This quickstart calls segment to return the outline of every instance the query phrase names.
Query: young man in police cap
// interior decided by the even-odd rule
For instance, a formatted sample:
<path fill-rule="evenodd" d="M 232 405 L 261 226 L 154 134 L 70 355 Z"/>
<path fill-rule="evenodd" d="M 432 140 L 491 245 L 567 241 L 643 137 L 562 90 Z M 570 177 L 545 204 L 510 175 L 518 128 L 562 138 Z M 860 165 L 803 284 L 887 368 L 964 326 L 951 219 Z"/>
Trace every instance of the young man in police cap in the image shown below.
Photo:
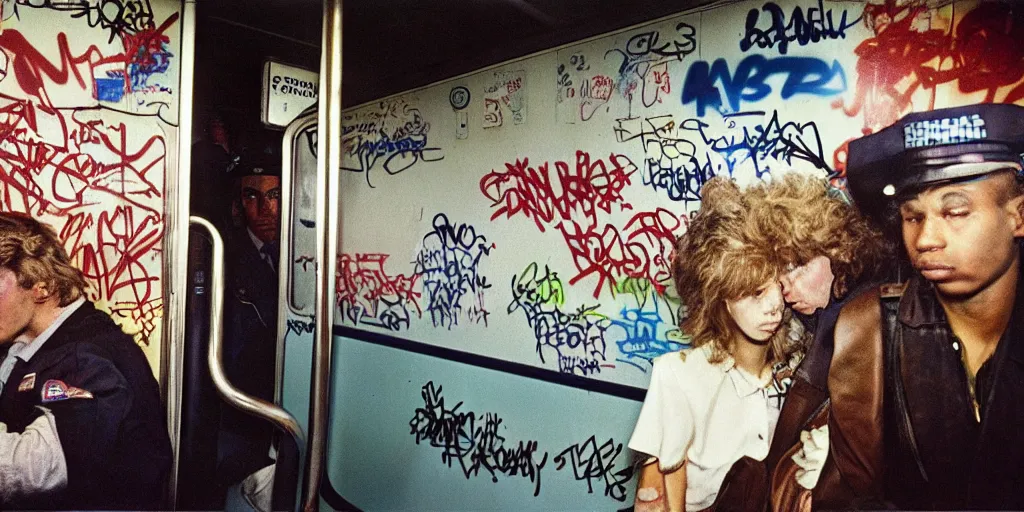
<path fill-rule="evenodd" d="M 0 424 L 0 509 L 163 509 L 167 479 L 171 466 L 171 447 L 158 385 L 142 350 L 105 314 L 84 298 L 85 281 L 80 271 L 71 265 L 66 252 L 53 229 L 24 214 L 0 212 Z"/>
<path fill-rule="evenodd" d="M 226 261 L 227 287 L 225 291 L 224 362 L 228 379 L 245 393 L 269 401 L 273 401 L 275 376 L 277 331 L 280 207 L 281 189 L 280 162 L 269 155 L 254 153 L 247 159 L 243 159 L 236 169 L 233 209 L 242 226 L 229 234 Z M 219 465 L 218 471 L 224 485 L 233 484 L 271 462 L 268 458 L 272 426 L 265 421 L 226 407 L 222 411 Z"/>
<path fill-rule="evenodd" d="M 1019 241 L 1024 235 L 1020 175 L 1024 130 L 1024 107 L 987 104 L 911 114 L 885 130 L 850 143 L 847 185 L 857 205 L 865 214 L 885 217 L 886 210 L 900 223 L 903 243 L 915 272 L 904 286 L 885 286 L 861 294 L 843 309 L 835 329 L 835 352 L 828 382 L 832 404 L 830 423 L 830 457 L 813 497 L 817 507 L 882 506 L 911 509 L 1024 509 L 1024 393 L 1024 318 Z"/>

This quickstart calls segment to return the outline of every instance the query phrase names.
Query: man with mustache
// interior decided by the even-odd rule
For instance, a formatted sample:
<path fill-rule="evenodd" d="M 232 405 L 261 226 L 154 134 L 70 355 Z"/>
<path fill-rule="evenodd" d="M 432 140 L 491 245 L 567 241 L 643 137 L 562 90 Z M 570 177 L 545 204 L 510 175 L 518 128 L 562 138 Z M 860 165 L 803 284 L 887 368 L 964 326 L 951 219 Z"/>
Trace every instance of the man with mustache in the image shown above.
<path fill-rule="evenodd" d="M 245 393 L 269 401 L 273 401 L 275 376 L 277 331 L 280 207 L 281 192 L 280 163 L 268 155 L 254 154 L 240 164 L 233 206 L 236 218 L 241 220 L 242 228 L 230 233 L 226 261 L 227 287 L 225 291 L 224 338 L 224 365 L 229 380 Z M 268 458 L 272 428 L 269 423 L 225 406 L 222 411 L 218 471 L 225 485 L 233 484 L 271 462 Z"/>
<path fill-rule="evenodd" d="M 886 129 L 849 144 L 848 184 L 857 206 L 865 213 L 898 222 L 907 254 L 916 271 L 904 286 L 885 286 L 858 295 L 841 312 L 835 331 L 835 351 L 828 382 L 831 400 L 830 457 L 814 494 L 815 507 L 879 506 L 912 509 L 1024 509 L 1024 406 L 1024 342 L 1021 338 L 1024 321 L 1019 239 L 1024 236 L 1021 152 L 1024 147 L 1024 107 L 987 104 L 911 114 Z"/>

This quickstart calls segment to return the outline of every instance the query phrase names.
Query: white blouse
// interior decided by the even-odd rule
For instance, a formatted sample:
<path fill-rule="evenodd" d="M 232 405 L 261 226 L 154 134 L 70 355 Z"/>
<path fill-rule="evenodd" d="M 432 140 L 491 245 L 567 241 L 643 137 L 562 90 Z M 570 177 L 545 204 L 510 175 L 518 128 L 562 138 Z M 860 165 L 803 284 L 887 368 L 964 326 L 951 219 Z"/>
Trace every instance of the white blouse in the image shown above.
<path fill-rule="evenodd" d="M 781 377 L 790 373 L 781 371 L 762 380 L 737 367 L 731 357 L 718 364 L 710 364 L 711 347 L 706 345 L 699 348 L 665 354 L 655 359 L 649 388 L 629 446 L 632 450 L 656 457 L 662 472 L 668 472 L 686 463 L 686 510 L 695 511 L 705 509 L 714 503 L 725 476 L 734 462 L 746 455 L 761 461 L 766 457 L 790 379 Z"/>

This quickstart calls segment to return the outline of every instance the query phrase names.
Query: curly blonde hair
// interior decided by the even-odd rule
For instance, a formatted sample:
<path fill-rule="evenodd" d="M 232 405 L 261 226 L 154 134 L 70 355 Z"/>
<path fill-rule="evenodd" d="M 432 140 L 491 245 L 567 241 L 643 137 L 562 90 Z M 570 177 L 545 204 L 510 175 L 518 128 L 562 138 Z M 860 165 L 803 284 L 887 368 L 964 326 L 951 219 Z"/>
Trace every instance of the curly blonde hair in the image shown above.
<path fill-rule="evenodd" d="M 68 255 L 58 237 L 52 228 L 22 213 L 0 212 L 0 267 L 14 272 L 20 287 L 30 289 L 38 283 L 45 283 L 50 293 L 56 295 L 61 307 L 65 306 L 78 299 L 83 293 L 86 286 L 86 282 L 80 270 L 71 265 Z"/>
<path fill-rule="evenodd" d="M 750 242 L 751 229 L 749 205 L 744 195 L 730 179 L 720 177 L 709 180 L 702 189 L 702 208 L 692 220 L 686 233 L 678 239 L 672 259 L 672 274 L 676 287 L 688 314 L 681 327 L 692 336 L 692 346 L 697 347 L 712 344 L 711 362 L 721 362 L 730 355 L 730 345 L 739 329 L 727 310 L 726 301 L 735 300 L 752 295 L 767 282 L 777 279 L 779 266 L 768 249 Z M 789 322 L 787 313 L 778 332 L 770 340 L 768 363 L 783 362 L 798 349 L 788 337 Z"/>
<path fill-rule="evenodd" d="M 824 179 L 793 173 L 789 173 L 768 183 L 762 183 L 748 189 L 745 194 L 755 228 L 752 234 L 754 245 L 770 248 L 782 266 L 801 266 L 818 256 L 826 256 L 830 261 L 834 278 L 831 293 L 837 299 L 847 294 L 852 286 L 863 278 L 877 275 L 884 257 L 888 249 L 881 234 Z"/>

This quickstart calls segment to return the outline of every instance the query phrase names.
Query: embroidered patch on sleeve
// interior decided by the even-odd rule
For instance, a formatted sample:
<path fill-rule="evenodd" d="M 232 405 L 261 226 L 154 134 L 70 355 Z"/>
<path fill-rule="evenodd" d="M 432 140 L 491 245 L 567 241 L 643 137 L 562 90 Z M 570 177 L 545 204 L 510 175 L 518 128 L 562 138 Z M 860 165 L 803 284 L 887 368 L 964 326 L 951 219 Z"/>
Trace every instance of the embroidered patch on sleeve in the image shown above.
<path fill-rule="evenodd" d="M 34 389 L 36 380 L 36 372 L 25 375 L 19 384 L 17 391 L 22 392 L 32 391 Z"/>
<path fill-rule="evenodd" d="M 68 399 L 67 386 L 63 381 L 52 379 L 45 382 L 42 391 L 42 403 L 47 403 L 57 401 Z"/>
<path fill-rule="evenodd" d="M 42 391 L 42 403 L 47 403 L 70 399 L 74 398 L 89 399 L 93 398 L 93 394 L 86 390 L 65 384 L 62 380 L 50 379 L 44 385 Z"/>
<path fill-rule="evenodd" d="M 90 399 L 94 398 L 93 394 L 86 390 L 80 388 L 74 387 L 68 387 L 68 398 L 75 398 Z"/>

